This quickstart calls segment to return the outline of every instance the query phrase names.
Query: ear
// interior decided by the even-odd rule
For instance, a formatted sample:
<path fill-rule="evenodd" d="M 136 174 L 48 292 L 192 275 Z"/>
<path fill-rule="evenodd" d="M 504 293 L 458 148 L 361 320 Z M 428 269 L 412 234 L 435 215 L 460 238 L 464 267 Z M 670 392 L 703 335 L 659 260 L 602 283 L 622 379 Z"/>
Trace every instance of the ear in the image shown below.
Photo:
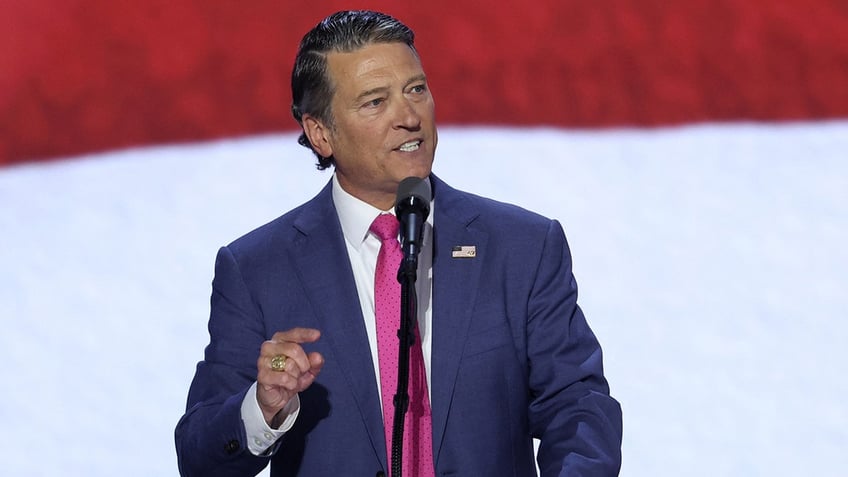
<path fill-rule="evenodd" d="M 302 122 L 304 133 L 309 140 L 314 150 L 323 157 L 329 157 L 333 155 L 333 151 L 330 134 L 330 130 L 328 126 L 324 124 L 322 120 L 305 113 L 302 117 Z"/>

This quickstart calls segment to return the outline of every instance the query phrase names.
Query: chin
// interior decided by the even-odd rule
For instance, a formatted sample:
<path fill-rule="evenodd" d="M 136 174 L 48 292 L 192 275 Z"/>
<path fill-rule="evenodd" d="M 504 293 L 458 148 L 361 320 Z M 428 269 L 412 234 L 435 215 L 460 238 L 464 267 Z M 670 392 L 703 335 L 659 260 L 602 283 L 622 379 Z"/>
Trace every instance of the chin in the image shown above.
<path fill-rule="evenodd" d="M 428 177 L 431 172 L 431 163 L 429 163 L 425 166 L 423 165 L 419 167 L 413 167 L 408 170 L 408 174 L 404 177 L 416 176 L 414 177 L 424 178 Z"/>

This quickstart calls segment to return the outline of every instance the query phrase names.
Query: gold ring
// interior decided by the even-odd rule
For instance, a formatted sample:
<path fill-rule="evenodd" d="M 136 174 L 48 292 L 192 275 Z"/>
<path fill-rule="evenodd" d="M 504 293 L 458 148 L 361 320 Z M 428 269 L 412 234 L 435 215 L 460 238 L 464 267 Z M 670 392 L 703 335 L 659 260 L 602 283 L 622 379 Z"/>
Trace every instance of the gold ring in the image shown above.
<path fill-rule="evenodd" d="M 270 359 L 270 366 L 273 371 L 280 372 L 285 372 L 288 357 L 284 355 L 276 355 Z"/>

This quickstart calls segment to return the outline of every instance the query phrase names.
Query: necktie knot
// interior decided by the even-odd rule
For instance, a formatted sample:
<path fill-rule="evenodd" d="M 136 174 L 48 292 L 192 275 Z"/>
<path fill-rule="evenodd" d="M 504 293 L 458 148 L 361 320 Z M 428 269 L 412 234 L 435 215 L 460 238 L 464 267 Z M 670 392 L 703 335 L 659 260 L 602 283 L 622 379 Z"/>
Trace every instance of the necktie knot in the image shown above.
<path fill-rule="evenodd" d="M 388 240 L 397 240 L 399 229 L 399 223 L 396 217 L 391 214 L 380 214 L 371 224 L 370 229 L 380 240 L 384 242 Z"/>

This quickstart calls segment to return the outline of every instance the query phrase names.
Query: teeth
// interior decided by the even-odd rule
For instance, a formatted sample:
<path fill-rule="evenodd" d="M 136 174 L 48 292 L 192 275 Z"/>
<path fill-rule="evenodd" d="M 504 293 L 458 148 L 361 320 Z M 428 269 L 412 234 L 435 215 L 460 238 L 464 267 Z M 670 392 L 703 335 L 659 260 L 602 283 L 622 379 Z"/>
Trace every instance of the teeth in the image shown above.
<path fill-rule="evenodd" d="M 416 141 L 412 141 L 404 144 L 399 147 L 399 150 L 403 152 L 410 152 L 414 151 L 418 149 L 421 143 L 421 141 L 417 140 Z"/>

